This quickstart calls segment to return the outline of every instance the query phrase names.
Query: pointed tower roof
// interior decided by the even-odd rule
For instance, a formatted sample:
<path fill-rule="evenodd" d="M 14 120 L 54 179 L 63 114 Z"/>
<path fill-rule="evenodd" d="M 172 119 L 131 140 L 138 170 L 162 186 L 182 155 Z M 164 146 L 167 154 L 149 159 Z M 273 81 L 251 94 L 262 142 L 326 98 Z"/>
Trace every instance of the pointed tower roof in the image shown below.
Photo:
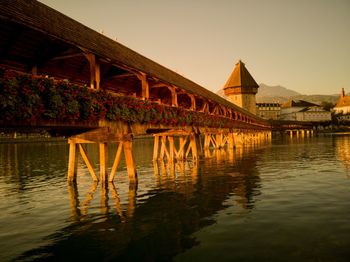
<path fill-rule="evenodd" d="M 350 96 L 346 96 L 345 93 L 345 91 L 343 87 L 341 93 L 341 94 L 339 99 L 335 106 L 335 108 L 347 107 L 350 106 Z"/>
<path fill-rule="evenodd" d="M 250 88 L 254 87 L 258 88 L 259 86 L 251 75 L 246 68 L 244 63 L 240 60 L 239 60 L 229 78 L 224 86 L 224 89 L 236 87 L 250 87 Z"/>

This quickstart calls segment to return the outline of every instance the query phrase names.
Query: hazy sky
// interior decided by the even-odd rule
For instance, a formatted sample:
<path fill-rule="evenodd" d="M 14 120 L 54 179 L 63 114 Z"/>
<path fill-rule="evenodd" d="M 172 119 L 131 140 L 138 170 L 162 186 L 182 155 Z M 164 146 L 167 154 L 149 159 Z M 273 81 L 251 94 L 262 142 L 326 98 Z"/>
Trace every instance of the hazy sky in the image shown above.
<path fill-rule="evenodd" d="M 44 3 L 99 32 L 103 30 L 105 35 L 114 39 L 141 54 L 184 76 L 214 92 L 223 86 L 238 60 L 242 60 L 256 81 L 270 85 L 280 85 L 304 94 L 338 94 L 343 86 L 350 93 L 350 0 L 149 0 L 40 0 Z"/>

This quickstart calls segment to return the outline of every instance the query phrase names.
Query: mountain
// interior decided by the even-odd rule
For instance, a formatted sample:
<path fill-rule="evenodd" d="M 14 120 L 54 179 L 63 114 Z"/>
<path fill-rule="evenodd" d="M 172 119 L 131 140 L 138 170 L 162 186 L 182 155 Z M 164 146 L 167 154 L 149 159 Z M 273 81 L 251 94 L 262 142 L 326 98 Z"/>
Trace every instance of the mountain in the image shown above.
<path fill-rule="evenodd" d="M 282 86 L 269 86 L 265 84 L 261 83 L 259 86 L 258 92 L 256 96 L 257 103 L 270 103 L 275 102 L 282 103 L 286 102 L 290 100 L 302 100 L 317 104 L 321 104 L 323 101 L 335 104 L 339 100 L 339 95 L 303 95 L 295 91 L 286 88 Z M 217 94 L 225 98 L 223 89 L 220 89 Z"/>
<path fill-rule="evenodd" d="M 297 92 L 286 88 L 282 86 L 269 86 L 265 84 L 261 83 L 259 86 L 258 92 L 256 97 L 258 98 L 269 97 L 289 97 L 301 95 L 301 94 Z"/>

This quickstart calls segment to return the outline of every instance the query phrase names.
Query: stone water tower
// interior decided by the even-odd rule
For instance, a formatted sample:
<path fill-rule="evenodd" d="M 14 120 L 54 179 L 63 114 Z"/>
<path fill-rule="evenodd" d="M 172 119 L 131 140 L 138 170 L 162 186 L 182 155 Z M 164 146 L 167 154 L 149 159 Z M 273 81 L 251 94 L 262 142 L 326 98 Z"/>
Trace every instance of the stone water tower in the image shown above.
<path fill-rule="evenodd" d="M 223 88 L 224 92 L 227 97 L 229 101 L 246 110 L 256 115 L 256 99 L 255 97 L 259 87 L 258 85 L 246 68 L 244 63 L 240 59 L 234 69 Z"/>

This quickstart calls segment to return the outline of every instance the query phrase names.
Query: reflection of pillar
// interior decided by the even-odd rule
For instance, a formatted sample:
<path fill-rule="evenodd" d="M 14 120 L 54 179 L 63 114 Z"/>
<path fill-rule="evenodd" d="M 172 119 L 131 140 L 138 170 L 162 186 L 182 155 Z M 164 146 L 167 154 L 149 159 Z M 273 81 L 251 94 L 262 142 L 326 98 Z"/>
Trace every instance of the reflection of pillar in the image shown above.
<path fill-rule="evenodd" d="M 70 202 L 71 210 L 71 218 L 73 222 L 76 222 L 80 220 L 81 215 L 79 207 L 78 189 L 76 183 L 68 183 L 68 190 Z"/>
<path fill-rule="evenodd" d="M 106 215 L 108 214 L 108 208 L 109 210 L 108 203 L 108 185 L 106 181 L 101 181 L 101 199 L 100 197 L 101 203 L 101 214 Z"/>
<path fill-rule="evenodd" d="M 97 188 L 98 182 L 96 181 L 94 181 L 90 187 L 89 191 L 84 201 L 82 202 L 81 207 L 81 211 L 82 215 L 86 216 L 87 215 L 88 207 L 94 196 L 95 192 Z"/>
<path fill-rule="evenodd" d="M 181 161 L 176 164 L 179 166 L 179 171 L 181 175 L 185 175 L 185 161 Z"/>
<path fill-rule="evenodd" d="M 135 183 L 129 183 L 128 201 L 127 216 L 128 218 L 132 218 L 134 214 L 136 203 L 136 197 L 137 189 L 138 185 L 136 181 Z"/>
<path fill-rule="evenodd" d="M 120 199 L 117 191 L 115 186 L 113 182 L 111 182 L 110 181 L 109 186 L 112 192 L 112 195 L 115 201 L 115 207 L 119 216 L 120 216 L 122 222 L 125 222 L 125 220 L 121 207 L 120 203 Z"/>
<path fill-rule="evenodd" d="M 192 182 L 194 185 L 197 181 L 198 177 L 198 163 L 196 162 L 194 162 L 194 166 L 193 164 L 191 175 L 192 177 Z"/>
<path fill-rule="evenodd" d="M 233 133 L 235 134 L 235 138 L 236 144 L 235 142 L 236 149 L 237 147 L 241 147 L 243 146 L 242 135 L 240 132 Z"/>

